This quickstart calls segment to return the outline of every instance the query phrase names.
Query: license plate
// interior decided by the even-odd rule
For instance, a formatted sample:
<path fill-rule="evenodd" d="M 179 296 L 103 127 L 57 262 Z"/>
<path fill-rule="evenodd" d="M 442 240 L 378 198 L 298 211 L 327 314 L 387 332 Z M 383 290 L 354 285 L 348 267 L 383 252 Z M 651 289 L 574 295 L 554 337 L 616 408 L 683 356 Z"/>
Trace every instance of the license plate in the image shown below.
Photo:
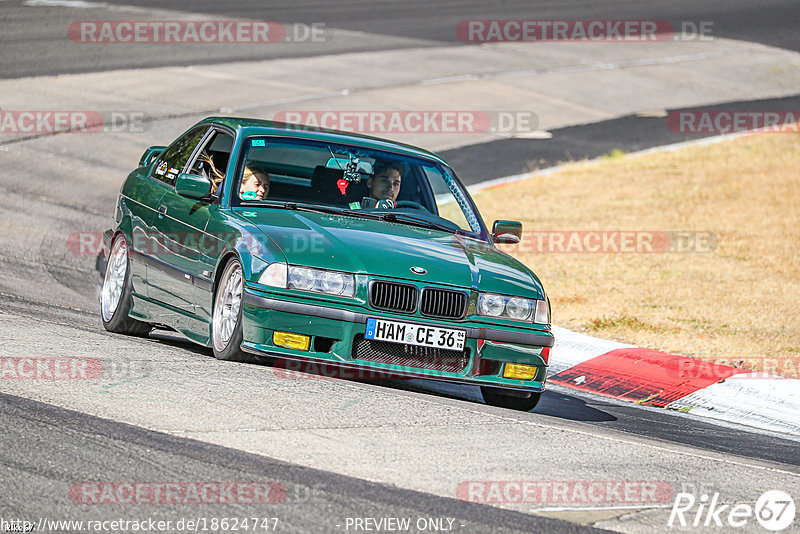
<path fill-rule="evenodd" d="M 448 350 L 463 351 L 466 338 L 466 331 L 462 330 L 425 325 L 407 323 L 374 318 L 368 318 L 367 323 L 365 337 L 367 339 L 420 346 L 438 348 Z"/>

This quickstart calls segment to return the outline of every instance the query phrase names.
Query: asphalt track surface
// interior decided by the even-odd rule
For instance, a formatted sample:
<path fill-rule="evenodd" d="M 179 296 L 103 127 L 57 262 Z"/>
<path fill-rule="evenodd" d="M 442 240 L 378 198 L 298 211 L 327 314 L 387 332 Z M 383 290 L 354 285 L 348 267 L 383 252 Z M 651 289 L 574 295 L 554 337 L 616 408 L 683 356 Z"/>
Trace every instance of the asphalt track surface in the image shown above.
<path fill-rule="evenodd" d="M 578 533 L 603 531 L 562 521 L 433 496 L 285 463 L 262 456 L 150 431 L 29 400 L 0 394 L 0 420 L 4 429 L 14 429 L 14 441 L 4 442 L 0 455 L 6 482 L 0 503 L 6 511 L 13 502 L 19 515 L 38 521 L 45 509 L 50 519 L 71 517 L 71 503 L 53 506 L 48 490 L 49 485 L 65 481 L 126 480 L 163 480 L 166 472 L 177 480 L 264 482 L 277 485 L 277 495 L 269 494 L 270 504 L 219 504 L 155 506 L 145 515 L 156 520 L 174 520 L 180 517 L 278 517 L 277 532 L 319 532 L 345 530 L 347 517 L 414 517 L 451 518 L 453 531 L 514 533 L 533 532 Z M 85 515 L 86 520 L 129 515 L 124 504 L 114 504 L 93 517 Z M 27 444 L 24 448 L 12 446 L 14 442 Z M 23 495 L 29 498 L 14 503 Z"/>
<path fill-rule="evenodd" d="M 264 2 L 253 0 L 235 2 L 193 1 L 110 0 L 103 4 L 141 7 L 150 10 L 164 9 L 205 14 L 209 16 L 308 24 L 322 23 L 327 27 L 395 37 L 381 42 L 362 38 L 358 35 L 319 48 L 254 46 L 226 50 L 218 55 L 203 47 L 114 47 L 91 50 L 75 46 L 62 46 L 65 30 L 59 19 L 63 15 L 59 7 L 48 7 L 46 2 L 35 10 L 19 10 L 10 2 L 4 2 L 3 34 L 0 43 L 15 52 L 0 57 L 0 72 L 7 77 L 99 71 L 122 68 L 144 68 L 167 65 L 183 65 L 309 55 L 320 55 L 352 51 L 452 44 L 459 42 L 455 29 L 460 20 L 531 19 L 542 20 L 625 19 L 666 20 L 678 28 L 682 22 L 713 21 L 714 35 L 800 51 L 800 37 L 797 32 L 800 21 L 800 7 L 791 0 L 727 0 L 723 3 L 714 0 L 644 1 L 637 0 L 596 2 L 591 0 L 505 1 L 488 3 L 481 1 L 397 1 L 373 2 L 366 0 L 346 2 L 307 1 L 291 2 Z M 89 7 L 69 16 L 74 20 L 125 19 L 125 12 L 94 12 L 89 1 Z"/>
<path fill-rule="evenodd" d="M 5 487 L 0 496 L 0 516 L 9 511 L 28 517 L 65 517 L 75 515 L 75 506 L 61 495 L 53 497 L 52 486 L 78 480 L 161 480 L 167 474 L 175 480 L 272 480 L 283 484 L 294 498 L 274 510 L 289 531 L 328 531 L 345 517 L 455 517 L 465 532 L 581 532 L 591 530 L 574 523 L 468 503 L 288 463 L 226 447 L 157 432 L 0 392 L 0 473 Z M 293 49 L 277 51 L 249 49 L 223 52 L 213 58 L 193 48 L 173 48 L 160 55 L 121 48 L 89 51 L 57 46 L 63 38 L 63 21 L 57 7 L 40 7 L 36 12 L 17 9 L 12 1 L 0 4 L 3 12 L 1 46 L 15 51 L 0 57 L 2 78 L 231 61 L 292 55 L 314 55 L 392 47 L 436 46 L 458 42 L 452 29 L 462 19 L 536 18 L 541 19 L 622 18 L 713 21 L 717 35 L 800 51 L 800 7 L 792 1 L 749 2 L 736 0 L 723 3 L 706 1 L 646 2 L 474 2 L 291 3 L 237 2 L 106 2 L 160 9 L 191 11 L 217 16 L 311 23 L 324 22 L 327 26 L 394 36 L 384 44 L 354 40 L 324 51 Z M 505 413 L 505 417 L 592 429 L 669 448 L 676 444 L 694 451 L 762 462 L 768 468 L 800 473 L 797 440 L 742 428 L 700 421 L 690 416 L 615 402 L 596 396 L 552 387 L 533 414 Z M 468 183 L 543 167 L 565 160 L 597 156 L 616 148 L 629 151 L 690 139 L 651 125 L 658 118 L 633 116 L 554 130 L 552 140 L 542 142 L 539 160 L 527 161 L 531 140 L 506 140 L 444 152 Z M 98 282 L 88 261 L 78 269 L 47 265 L 44 274 L 25 256 L 0 258 L 0 264 L 28 274 L 35 299 L 16 291 L 0 295 L 0 311 L 71 329 L 75 337 L 103 330 L 90 298 L 70 301 L 60 297 L 56 285 L 90 294 Z M 489 415 L 498 410 L 481 405 L 472 392 L 413 381 L 381 385 L 392 396 L 413 398 L 421 391 L 434 402 L 448 405 L 464 403 Z M 797 109 L 800 97 L 731 103 L 722 109 Z M 207 359 L 210 353 L 189 343 L 162 337 L 151 342 L 188 358 Z M 254 513 L 250 508 L 210 507 L 189 510 L 195 515 L 226 516 Z M 129 513 L 123 506 L 83 511 L 86 517 L 104 518 Z M 147 514 L 172 518 L 188 514 L 186 508 L 155 508 Z M 475 156 L 488 149 L 503 164 L 488 165 Z M 46 210 L 40 212 L 46 224 L 59 224 L 63 216 Z M 74 18 L 91 20 L 91 8 Z M 52 209 L 72 208 L 69 199 Z"/>

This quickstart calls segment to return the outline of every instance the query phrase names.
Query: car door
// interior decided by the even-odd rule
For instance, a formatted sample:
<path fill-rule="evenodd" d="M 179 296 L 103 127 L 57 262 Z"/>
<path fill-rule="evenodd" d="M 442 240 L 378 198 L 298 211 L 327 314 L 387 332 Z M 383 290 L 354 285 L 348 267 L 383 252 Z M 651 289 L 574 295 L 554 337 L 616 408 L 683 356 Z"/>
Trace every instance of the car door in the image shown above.
<path fill-rule="evenodd" d="M 148 296 L 147 283 L 147 266 L 152 255 L 152 226 L 158 203 L 168 187 L 164 182 L 151 175 L 150 170 L 136 171 L 136 179 L 127 179 L 120 194 L 117 216 L 118 221 L 124 214 L 130 218 L 130 233 L 128 246 L 131 272 L 131 281 L 134 292 L 144 296 Z"/>
<path fill-rule="evenodd" d="M 217 200 L 203 207 L 206 224 L 204 228 L 196 227 L 192 230 L 197 234 L 198 254 L 198 262 L 195 267 L 194 286 L 194 305 L 195 315 L 203 321 L 210 321 L 213 289 L 213 273 L 219 257 L 232 237 L 225 224 L 220 222 L 220 204 Z M 233 170 L 228 170 L 231 154 L 234 142 L 234 133 L 218 130 L 213 137 L 208 139 L 202 152 L 210 158 L 214 165 L 223 175 Z M 218 191 L 221 192 L 227 176 L 223 176 L 223 182 L 220 182 Z M 205 171 L 209 172 L 207 164 Z"/>
<path fill-rule="evenodd" d="M 210 132 L 210 126 L 206 125 L 193 129 L 168 148 L 159 158 L 154 167 L 154 175 L 165 183 L 164 192 L 156 203 L 154 218 L 151 227 L 151 244 L 146 276 L 149 297 L 172 308 L 188 313 L 193 313 L 193 298 L 192 283 L 194 254 L 192 246 L 187 247 L 187 229 L 192 223 L 205 225 L 204 221 L 199 223 L 192 207 L 197 201 L 180 197 L 176 192 L 174 187 L 177 175 L 183 171 L 193 154 Z M 164 314 L 170 314 L 167 309 Z"/>
<path fill-rule="evenodd" d="M 199 283 L 208 285 L 211 277 L 200 271 L 201 257 L 204 253 L 204 244 L 214 240 L 204 235 L 210 215 L 209 208 L 216 202 L 213 197 L 199 201 L 181 196 L 173 189 L 169 189 L 160 200 L 156 216 L 163 253 L 161 268 L 150 284 L 152 297 L 175 308 L 196 315 L 195 298 L 195 285 Z M 218 179 L 224 176 L 233 141 L 233 136 L 216 128 L 212 128 L 205 135 L 184 164 L 182 171 Z"/>

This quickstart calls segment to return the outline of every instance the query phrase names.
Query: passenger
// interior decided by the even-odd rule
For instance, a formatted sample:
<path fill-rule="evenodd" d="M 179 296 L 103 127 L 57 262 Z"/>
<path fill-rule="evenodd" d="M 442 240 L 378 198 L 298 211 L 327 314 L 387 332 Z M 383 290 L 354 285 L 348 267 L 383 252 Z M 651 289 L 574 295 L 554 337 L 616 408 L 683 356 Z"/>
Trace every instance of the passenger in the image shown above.
<path fill-rule="evenodd" d="M 240 198 L 244 200 L 263 200 L 269 194 L 270 181 L 269 174 L 259 167 L 253 164 L 247 163 L 243 175 L 240 190 Z"/>
<path fill-rule="evenodd" d="M 390 200 L 395 202 L 399 193 L 402 179 L 403 168 L 401 164 L 393 162 L 376 161 L 373 174 L 367 181 L 367 186 L 370 191 L 370 197 L 379 200 Z"/>
<path fill-rule="evenodd" d="M 207 164 L 208 170 L 204 167 L 200 166 L 200 172 L 210 179 L 212 184 L 210 190 L 210 194 L 215 194 L 224 179 L 224 173 L 217 169 L 211 157 L 206 152 L 202 152 L 197 161 Z"/>

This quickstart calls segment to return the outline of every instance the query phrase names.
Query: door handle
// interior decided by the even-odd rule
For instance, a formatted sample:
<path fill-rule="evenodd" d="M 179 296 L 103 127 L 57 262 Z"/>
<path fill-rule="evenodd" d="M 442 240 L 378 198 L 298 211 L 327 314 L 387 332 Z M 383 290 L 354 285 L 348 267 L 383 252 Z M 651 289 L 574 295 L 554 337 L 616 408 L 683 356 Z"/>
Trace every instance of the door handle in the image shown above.
<path fill-rule="evenodd" d="M 167 205 L 161 204 L 158 209 L 158 213 L 163 216 L 164 215 L 166 215 L 167 211 Z"/>

